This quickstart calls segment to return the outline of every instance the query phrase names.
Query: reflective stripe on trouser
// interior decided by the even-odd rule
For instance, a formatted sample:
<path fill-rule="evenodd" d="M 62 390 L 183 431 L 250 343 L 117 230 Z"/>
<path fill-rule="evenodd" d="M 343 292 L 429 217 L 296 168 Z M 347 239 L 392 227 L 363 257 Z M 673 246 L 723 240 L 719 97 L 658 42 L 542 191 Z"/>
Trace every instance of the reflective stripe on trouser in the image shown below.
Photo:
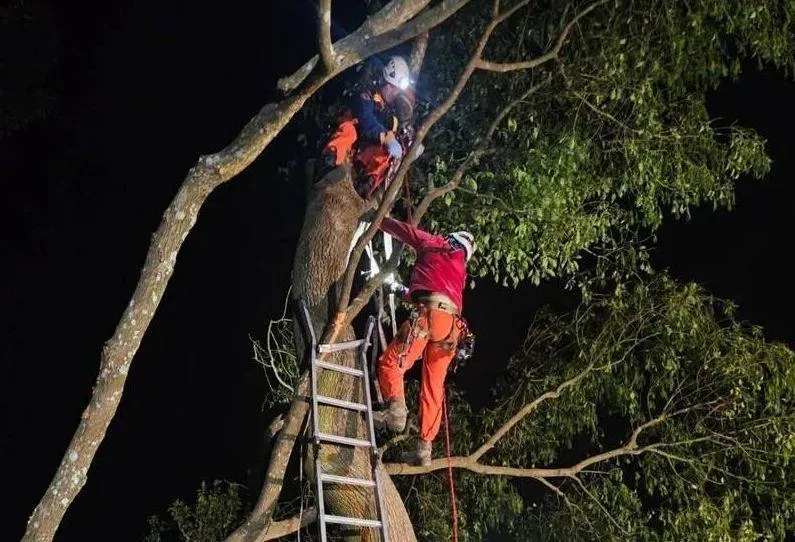
<path fill-rule="evenodd" d="M 404 399 L 404 375 L 421 356 L 423 361 L 419 400 L 420 438 L 427 442 L 431 442 L 439 431 L 444 397 L 444 383 L 448 368 L 454 357 L 458 332 L 456 324 L 456 316 L 444 311 L 420 306 L 416 324 L 410 319 L 402 324 L 396 336 L 379 359 L 379 384 L 385 400 Z"/>

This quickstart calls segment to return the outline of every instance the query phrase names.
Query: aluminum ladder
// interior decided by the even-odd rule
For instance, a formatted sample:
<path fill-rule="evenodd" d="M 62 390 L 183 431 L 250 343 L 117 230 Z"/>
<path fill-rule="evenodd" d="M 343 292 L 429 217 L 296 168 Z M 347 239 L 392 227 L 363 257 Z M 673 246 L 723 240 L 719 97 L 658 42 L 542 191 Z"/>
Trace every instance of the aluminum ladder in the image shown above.
<path fill-rule="evenodd" d="M 380 460 L 375 437 L 367 358 L 367 350 L 370 344 L 376 318 L 369 316 L 364 339 L 331 344 L 318 344 L 306 302 L 301 300 L 301 308 L 310 343 L 312 439 L 318 448 L 325 444 L 357 447 L 370 449 L 371 469 L 371 479 L 346 477 L 323 472 L 318 458 L 319 454 L 315 452 L 315 463 L 316 493 L 319 529 L 322 542 L 327 542 L 327 524 L 334 524 L 373 528 L 378 530 L 382 542 L 389 542 L 386 516 L 379 480 L 378 468 Z M 323 491 L 325 484 L 349 485 L 372 488 L 375 493 L 377 519 L 370 519 L 332 515 L 325 512 Z M 368 440 L 321 432 L 319 425 L 319 405 L 323 405 L 365 413 L 366 426 L 369 436 Z M 364 388 L 365 403 L 358 403 L 336 398 L 318 395 L 318 369 L 335 371 L 357 379 Z M 354 349 L 358 349 L 361 368 L 348 367 L 317 358 L 325 354 Z"/>

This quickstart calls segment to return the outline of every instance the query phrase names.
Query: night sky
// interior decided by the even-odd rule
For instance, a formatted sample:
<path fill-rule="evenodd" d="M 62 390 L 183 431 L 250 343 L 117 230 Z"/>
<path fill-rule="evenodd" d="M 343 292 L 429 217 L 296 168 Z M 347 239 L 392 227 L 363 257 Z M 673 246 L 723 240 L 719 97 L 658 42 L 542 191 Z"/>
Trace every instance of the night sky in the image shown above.
<path fill-rule="evenodd" d="M 0 274 L 0 442 L 6 505 L 0 523 L 0 540 L 20 539 L 28 516 L 51 479 L 88 400 L 97 373 L 101 345 L 110 336 L 136 284 L 151 235 L 184 176 L 200 155 L 222 149 L 263 104 L 277 97 L 276 78 L 291 73 L 315 51 L 313 8 L 311 2 L 226 2 L 210 9 L 184 0 L 120 2 L 24 2 L 36 16 L 3 38 L 0 83 L 4 91 L 29 84 L 22 67 L 42 62 L 50 69 L 37 85 L 55 98 L 50 114 L 0 139 L 0 222 L 4 253 Z M 190 499 L 203 480 L 223 479 L 246 483 L 247 469 L 259 460 L 263 430 L 271 418 L 262 405 L 266 390 L 261 370 L 252 360 L 249 335 L 260 334 L 266 322 L 280 313 L 303 213 L 304 187 L 275 174 L 285 145 L 292 145 L 295 134 L 288 130 L 245 172 L 210 195 L 180 253 L 174 275 L 131 369 L 121 405 L 91 468 L 87 484 L 67 514 L 55 540 L 142 540 L 148 515 L 160 513 L 176 498 Z M 697 280 L 715 294 L 739 302 L 741 317 L 764 327 L 768 338 L 795 344 L 791 307 L 795 306 L 793 238 L 795 149 L 790 131 L 795 124 L 795 85 L 780 74 L 751 65 L 740 82 L 721 86 L 711 98 L 711 111 L 725 123 L 736 122 L 755 128 L 766 138 L 775 165 L 768 178 L 741 182 L 734 212 L 698 210 L 691 221 L 666 224 L 654 262 L 682 280 Z M 546 303 L 564 309 L 574 298 L 555 283 L 509 291 L 482 281 L 467 296 L 468 318 L 478 334 L 478 351 L 458 383 L 477 397 L 522 337 L 535 309 Z M 335 2 L 338 32 L 355 28 L 361 13 L 344 9 L 356 1 Z M 55 60 L 35 56 L 44 35 L 54 40 Z"/>

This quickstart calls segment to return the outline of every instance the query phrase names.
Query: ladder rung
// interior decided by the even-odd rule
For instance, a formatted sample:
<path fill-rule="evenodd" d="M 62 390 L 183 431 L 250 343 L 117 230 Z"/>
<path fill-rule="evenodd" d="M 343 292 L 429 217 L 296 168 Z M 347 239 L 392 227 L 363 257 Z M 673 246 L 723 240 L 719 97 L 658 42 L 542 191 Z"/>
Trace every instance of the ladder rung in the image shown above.
<path fill-rule="evenodd" d="M 382 524 L 381 521 L 340 516 L 332 515 L 325 515 L 325 522 L 328 523 L 356 526 L 377 528 L 381 528 Z"/>
<path fill-rule="evenodd" d="M 321 476 L 321 481 L 325 483 L 331 483 L 362 486 L 367 487 L 374 487 L 376 483 L 372 480 L 359 478 L 355 478 L 336 475 L 323 473 Z"/>
<path fill-rule="evenodd" d="M 335 398 L 317 395 L 317 400 L 319 404 L 329 405 L 331 406 L 364 412 L 368 410 L 367 405 L 361 403 L 357 403 Z"/>
<path fill-rule="evenodd" d="M 371 448 L 371 441 L 353 438 L 324 433 L 321 432 L 316 435 L 317 440 L 339 444 L 360 447 L 364 447 Z"/>
<path fill-rule="evenodd" d="M 356 340 L 338 343 L 328 344 L 318 344 L 317 347 L 318 352 L 322 354 L 325 353 L 331 353 L 339 351 L 357 348 L 366 342 L 363 338 L 362 339 Z"/>
<path fill-rule="evenodd" d="M 332 370 L 354 376 L 358 377 L 362 377 L 364 374 L 362 370 L 344 366 L 334 363 L 318 360 L 315 362 L 317 367 Z"/>

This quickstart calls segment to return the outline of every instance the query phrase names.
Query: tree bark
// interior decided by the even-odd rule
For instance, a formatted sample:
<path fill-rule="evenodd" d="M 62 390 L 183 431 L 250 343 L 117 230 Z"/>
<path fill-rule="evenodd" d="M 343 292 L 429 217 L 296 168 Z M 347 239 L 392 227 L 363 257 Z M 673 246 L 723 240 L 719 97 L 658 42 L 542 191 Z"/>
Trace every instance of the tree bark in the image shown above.
<path fill-rule="evenodd" d="M 310 195 L 304 222 L 295 257 L 293 273 L 293 291 L 296 299 L 303 299 L 308 305 L 315 328 L 315 333 L 319 338 L 336 313 L 339 285 L 344 275 L 352 237 L 363 211 L 369 207 L 354 190 L 349 169 L 337 167 Z M 337 515 L 367 518 L 377 518 L 373 489 L 350 486 L 329 486 L 324 493 L 326 510 Z M 359 478 L 369 478 L 371 470 L 370 450 L 324 444 L 318 451 L 323 472 Z M 408 541 L 416 540 L 411 522 L 400 496 L 386 471 L 381 467 L 381 487 L 390 536 L 393 540 Z M 360 413 L 334 407 L 321 406 L 319 412 L 320 429 L 324 432 L 366 439 L 367 431 L 364 418 Z M 331 371 L 319 370 L 318 375 L 318 394 L 357 402 L 364 402 L 363 391 L 360 379 Z M 359 365 L 355 351 L 334 353 L 329 359 L 335 363 L 348 366 Z M 352 325 L 345 325 L 339 330 L 336 341 L 354 340 L 355 334 Z M 314 480 L 314 447 L 308 447 L 305 464 L 308 476 Z M 364 529 L 355 538 L 362 540 L 378 540 L 376 530 Z M 298 338 L 300 344 L 295 345 L 300 349 L 307 343 Z M 345 529 L 349 534 L 357 530 Z"/>

